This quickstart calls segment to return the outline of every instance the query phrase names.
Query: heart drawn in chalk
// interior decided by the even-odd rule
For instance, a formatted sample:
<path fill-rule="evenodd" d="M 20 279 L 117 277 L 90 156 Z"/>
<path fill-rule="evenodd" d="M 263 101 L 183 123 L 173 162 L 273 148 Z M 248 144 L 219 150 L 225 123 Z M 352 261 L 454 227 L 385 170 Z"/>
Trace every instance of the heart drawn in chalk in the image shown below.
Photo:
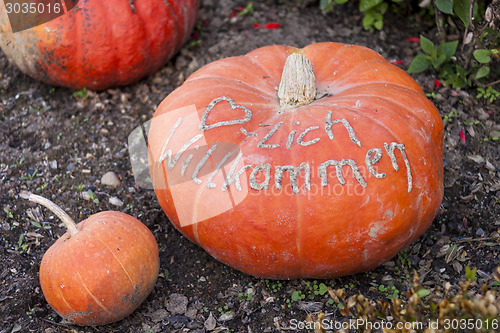
<path fill-rule="evenodd" d="M 201 118 L 199 127 L 201 131 L 204 131 L 218 127 L 223 126 L 238 124 L 243 124 L 250 121 L 252 117 L 252 113 L 249 109 L 244 106 L 236 104 L 230 97 L 222 96 L 215 99 L 208 105 L 203 114 Z M 223 101 L 227 101 L 232 109 L 242 109 L 245 113 L 245 117 L 241 119 L 236 119 L 220 121 L 212 124 L 205 124 L 209 114 L 212 110 L 218 103 Z"/>

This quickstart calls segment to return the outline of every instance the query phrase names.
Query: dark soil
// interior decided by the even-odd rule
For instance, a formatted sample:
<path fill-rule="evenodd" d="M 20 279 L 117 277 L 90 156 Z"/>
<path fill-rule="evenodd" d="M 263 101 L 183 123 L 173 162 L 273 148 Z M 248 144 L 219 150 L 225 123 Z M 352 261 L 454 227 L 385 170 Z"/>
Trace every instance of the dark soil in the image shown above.
<path fill-rule="evenodd" d="M 372 33 L 362 30 L 360 11 L 353 5 L 336 6 L 333 12 L 322 14 L 316 4 L 301 8 L 291 2 L 254 1 L 255 13 L 244 16 L 232 16 L 237 6 L 246 6 L 246 1 L 225 1 L 205 0 L 200 11 L 196 32 L 177 56 L 158 73 L 131 86 L 96 93 L 88 92 L 87 97 L 75 96 L 71 90 L 47 85 L 25 76 L 0 53 L 0 256 L 0 332 L 198 332 L 226 330 L 236 332 L 276 332 L 281 328 L 290 327 L 292 318 L 303 322 L 309 312 L 321 310 L 332 318 L 341 319 L 340 311 L 328 301 L 328 294 L 314 293 L 314 286 L 321 283 L 346 290 L 347 294 L 362 293 L 375 299 L 400 295 L 410 287 L 410 279 L 415 269 L 427 287 L 448 282 L 455 284 L 464 279 L 465 266 L 477 267 L 479 283 L 494 284 L 490 274 L 499 265 L 500 191 L 500 150 L 498 141 L 493 140 L 500 130 L 500 111 L 497 104 L 478 98 L 475 90 L 454 90 L 447 86 L 437 87 L 431 72 L 413 76 L 430 96 L 444 118 L 446 131 L 444 155 L 445 194 L 441 209 L 433 224 L 421 238 L 385 265 L 367 273 L 325 281 L 294 280 L 290 281 L 269 281 L 248 276 L 219 263 L 172 227 L 159 205 L 153 191 L 136 186 L 132 172 L 127 147 L 127 139 L 132 130 L 152 117 L 157 105 L 191 73 L 202 66 L 219 58 L 244 54 L 258 47 L 273 44 L 285 44 L 302 47 L 315 42 L 332 41 L 363 45 L 374 49 L 406 70 L 419 49 L 419 44 L 406 39 L 420 35 L 435 36 L 433 18 L 423 21 L 415 15 L 390 15 L 385 19 L 383 31 Z M 18 197 L 21 190 L 28 190 L 49 198 L 59 204 L 77 221 L 102 210 L 119 210 L 137 217 L 151 229 L 159 244 L 161 261 L 160 276 L 151 295 L 132 315 L 120 322 L 102 327 L 77 327 L 63 321 L 47 304 L 40 289 L 38 271 L 42 255 L 65 230 L 52 214 Z M 109 171 L 114 172 L 120 179 L 119 187 L 101 185 L 101 177 Z M 254 23 L 275 23 L 283 24 L 277 29 L 254 28 Z M 296 290 L 307 296 L 303 301 L 291 297 Z M 120 206 L 110 203 L 113 196 L 124 203 Z M 88 189 L 98 201 L 89 200 Z"/>

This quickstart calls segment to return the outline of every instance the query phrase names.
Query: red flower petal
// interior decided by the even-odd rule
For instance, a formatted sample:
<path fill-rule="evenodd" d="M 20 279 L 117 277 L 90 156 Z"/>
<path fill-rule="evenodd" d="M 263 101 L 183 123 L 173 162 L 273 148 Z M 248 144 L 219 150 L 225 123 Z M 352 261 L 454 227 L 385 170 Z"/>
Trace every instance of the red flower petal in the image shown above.
<path fill-rule="evenodd" d="M 399 65 L 403 64 L 403 60 L 393 60 L 395 61 L 390 61 L 390 63 L 395 65 Z"/>
<path fill-rule="evenodd" d="M 434 83 L 436 87 L 436 88 L 440 88 L 441 87 L 441 83 L 438 79 L 434 79 Z"/>
<path fill-rule="evenodd" d="M 260 26 L 260 24 L 258 23 L 253 23 L 253 28 L 259 28 Z"/>
<path fill-rule="evenodd" d="M 464 145 L 468 145 L 466 143 L 465 132 L 464 134 L 464 129 L 465 128 L 461 127 L 460 132 L 460 138 L 464 143 Z"/>
<path fill-rule="evenodd" d="M 418 37 L 408 37 L 407 40 L 409 42 L 414 42 L 418 43 L 420 42 L 420 38 Z"/>
<path fill-rule="evenodd" d="M 263 28 L 266 29 L 276 29 L 282 26 L 281 25 L 280 23 L 267 23 L 263 25 Z"/>

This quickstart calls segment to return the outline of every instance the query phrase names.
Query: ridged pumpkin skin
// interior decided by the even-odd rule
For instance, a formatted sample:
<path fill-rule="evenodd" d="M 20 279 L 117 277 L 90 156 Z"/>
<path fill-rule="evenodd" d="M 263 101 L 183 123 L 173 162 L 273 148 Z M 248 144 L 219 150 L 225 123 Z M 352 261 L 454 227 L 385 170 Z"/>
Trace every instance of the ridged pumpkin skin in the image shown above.
<path fill-rule="evenodd" d="M 43 256 L 40 268 L 40 281 L 43 293 L 50 306 L 61 316 L 68 321 L 81 325 L 101 325 L 119 321 L 133 312 L 147 297 L 154 287 L 159 272 L 159 252 L 156 240 L 148 228 L 132 216 L 120 212 L 104 211 L 93 215 L 77 225 L 79 232 L 71 238 L 68 232 L 58 239 Z"/>
<path fill-rule="evenodd" d="M 195 23 L 198 7 L 198 0 L 134 0 L 135 14 L 132 10 L 129 0 L 104 1 L 100 0 L 80 0 L 77 6 L 66 14 L 46 23 L 24 31 L 13 33 L 9 24 L 4 3 L 0 4 L 0 46 L 10 61 L 26 74 L 49 84 L 77 89 L 84 88 L 98 90 L 130 84 L 159 70 L 180 48 L 189 36 Z"/>
<path fill-rule="evenodd" d="M 251 275 L 267 278 L 331 278 L 370 270 L 390 259 L 424 232 L 437 214 L 443 195 L 443 172 L 442 161 L 443 125 L 439 113 L 416 82 L 401 69 L 389 63 L 377 53 L 364 47 L 334 43 L 318 43 L 300 49 L 284 46 L 263 47 L 245 55 L 218 60 L 198 70 L 160 104 L 153 118 L 149 132 L 150 170 L 159 202 L 174 226 L 218 260 Z M 317 98 L 311 104 L 285 111 L 281 111 L 277 93 L 286 57 L 297 51 L 312 62 L 316 78 Z M 202 159 L 205 141 L 211 147 L 217 146 L 204 165 L 210 170 L 202 172 L 195 170 Z M 234 178 L 238 170 L 243 170 L 239 176 L 241 185 L 239 190 L 234 180 L 224 190 L 224 179 Z M 221 162 L 226 153 L 235 147 L 232 157 L 241 152 L 241 160 Z M 345 163 L 339 174 L 334 161 Z M 189 148 L 185 153 L 176 154 L 185 143 Z M 201 133 L 204 138 L 194 142 L 191 138 Z M 189 153 L 195 155 L 189 165 L 186 161 Z M 217 167 L 225 163 L 224 172 Z M 289 175 L 296 173 L 297 181 Z M 185 164 L 184 177 L 180 173 Z"/>

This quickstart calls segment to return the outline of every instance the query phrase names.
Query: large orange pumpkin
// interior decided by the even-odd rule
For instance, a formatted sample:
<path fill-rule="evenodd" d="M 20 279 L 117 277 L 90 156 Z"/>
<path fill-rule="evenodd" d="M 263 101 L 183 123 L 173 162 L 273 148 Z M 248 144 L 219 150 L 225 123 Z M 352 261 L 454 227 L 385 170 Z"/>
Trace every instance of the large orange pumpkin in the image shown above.
<path fill-rule="evenodd" d="M 158 200 L 172 223 L 187 237 L 220 261 L 251 275 L 269 278 L 330 278 L 369 270 L 387 261 L 422 234 L 436 216 L 443 194 L 442 150 L 443 126 L 439 113 L 416 82 L 401 69 L 387 62 L 382 56 L 365 47 L 333 43 L 318 43 L 301 49 L 285 46 L 264 47 L 242 56 L 218 60 L 197 71 L 163 101 L 156 111 L 149 130 L 150 170 Z"/>
<path fill-rule="evenodd" d="M 53 20 L 30 29 L 14 33 L 9 23 L 5 5 L 0 3 L 0 46 L 10 60 L 26 74 L 50 84 L 77 89 L 85 88 L 97 90 L 130 84 L 158 70 L 176 53 L 189 36 L 195 22 L 198 8 L 198 0 L 115 0 L 111 1 L 93 0 L 81 0 L 68 13 Z M 26 14 L 27 19 L 32 17 Z"/>
<path fill-rule="evenodd" d="M 44 254 L 40 267 L 40 282 L 43 293 L 50 306 L 67 321 L 81 325 L 101 325 L 119 321 L 133 312 L 150 294 L 155 284 L 159 269 L 159 251 L 155 238 L 149 229 L 137 219 L 125 213 L 114 211 L 106 211 L 95 214 L 77 224 L 55 204 L 45 198 L 32 194 L 22 193 L 23 197 L 43 205 L 50 209 L 63 220 L 68 229 Z"/>

